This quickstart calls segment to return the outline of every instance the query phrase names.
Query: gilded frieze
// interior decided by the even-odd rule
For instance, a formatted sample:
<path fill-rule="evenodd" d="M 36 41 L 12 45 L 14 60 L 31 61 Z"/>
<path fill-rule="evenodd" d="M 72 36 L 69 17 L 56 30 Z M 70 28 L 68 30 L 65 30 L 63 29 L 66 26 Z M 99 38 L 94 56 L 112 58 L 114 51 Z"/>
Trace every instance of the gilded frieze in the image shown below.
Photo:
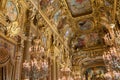
<path fill-rule="evenodd" d="M 87 61 L 92 61 L 101 59 L 102 61 L 102 57 L 104 49 L 97 49 L 99 50 L 94 50 L 84 51 L 80 51 L 77 53 L 73 55 L 72 54 L 72 59 L 73 65 L 78 65 Z"/>

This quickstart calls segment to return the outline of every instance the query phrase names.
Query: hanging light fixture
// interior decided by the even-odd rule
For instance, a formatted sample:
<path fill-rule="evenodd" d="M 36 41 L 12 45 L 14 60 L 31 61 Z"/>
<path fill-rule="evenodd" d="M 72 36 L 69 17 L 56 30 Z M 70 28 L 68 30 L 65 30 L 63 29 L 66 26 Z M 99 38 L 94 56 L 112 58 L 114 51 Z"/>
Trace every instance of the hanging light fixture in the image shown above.
<path fill-rule="evenodd" d="M 69 67 L 65 64 L 63 64 L 63 66 L 60 71 L 61 73 L 62 74 L 63 74 L 61 78 L 57 79 L 60 80 L 73 80 L 73 77 L 70 75 L 71 71 Z"/>
<path fill-rule="evenodd" d="M 48 73 L 48 60 L 45 54 L 45 52 L 44 47 L 40 45 L 41 43 L 40 44 L 41 41 L 39 35 L 38 37 L 39 32 L 38 34 L 38 27 L 37 29 L 37 38 L 33 40 L 33 44 L 32 45 L 29 49 L 29 52 L 31 56 L 31 58 L 29 62 L 25 61 L 23 64 L 24 73 L 27 73 L 25 75 L 29 76 L 31 80 L 34 80 L 43 78 L 47 77 Z"/>
<path fill-rule="evenodd" d="M 111 47 L 111 48 L 108 49 L 110 50 L 105 51 L 103 57 L 104 62 L 106 67 L 108 71 L 105 75 L 104 77 L 107 79 L 109 79 L 114 80 L 112 79 L 117 80 L 119 80 L 120 78 L 120 59 L 118 54 L 119 54 L 116 49 L 115 47 Z"/>
<path fill-rule="evenodd" d="M 33 79 L 31 80 L 38 79 L 42 78 L 47 77 L 48 73 L 48 62 L 46 57 L 45 59 L 46 56 L 44 54 L 45 52 L 43 47 L 41 45 L 40 47 L 39 40 L 35 40 L 35 45 L 31 46 L 30 49 L 31 59 L 28 63 L 26 60 L 23 64 L 23 68 L 25 73 L 25 75 L 29 76 L 29 77 Z"/>

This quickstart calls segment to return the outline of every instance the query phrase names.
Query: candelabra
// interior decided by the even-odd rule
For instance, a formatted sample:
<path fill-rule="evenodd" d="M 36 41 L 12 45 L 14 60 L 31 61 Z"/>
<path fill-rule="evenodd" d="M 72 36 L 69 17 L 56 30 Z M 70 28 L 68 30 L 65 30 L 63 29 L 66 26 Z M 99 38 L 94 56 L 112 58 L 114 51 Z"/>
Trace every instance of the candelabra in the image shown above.
<path fill-rule="evenodd" d="M 45 53 L 44 49 L 41 45 L 40 47 L 40 39 L 35 39 L 34 42 L 35 44 L 34 45 L 30 47 L 29 51 L 31 56 L 31 60 L 29 62 L 25 61 L 23 64 L 24 75 L 27 75 L 25 76 L 30 77 L 31 80 L 40 80 L 38 79 L 47 77 L 48 73 L 48 62 L 46 57 L 44 53 Z"/>

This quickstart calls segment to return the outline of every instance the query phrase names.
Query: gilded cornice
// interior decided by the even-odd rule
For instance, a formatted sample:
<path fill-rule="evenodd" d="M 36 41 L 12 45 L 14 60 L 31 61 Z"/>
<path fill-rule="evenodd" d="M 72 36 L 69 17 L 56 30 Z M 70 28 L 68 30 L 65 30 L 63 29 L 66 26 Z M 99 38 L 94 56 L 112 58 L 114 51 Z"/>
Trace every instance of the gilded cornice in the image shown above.
<path fill-rule="evenodd" d="M 93 61 L 101 59 L 102 61 L 103 52 L 104 54 L 105 49 L 96 49 L 92 50 L 84 51 L 80 51 L 78 52 L 73 54 L 72 57 L 72 61 L 73 65 L 79 65 L 87 61 Z"/>

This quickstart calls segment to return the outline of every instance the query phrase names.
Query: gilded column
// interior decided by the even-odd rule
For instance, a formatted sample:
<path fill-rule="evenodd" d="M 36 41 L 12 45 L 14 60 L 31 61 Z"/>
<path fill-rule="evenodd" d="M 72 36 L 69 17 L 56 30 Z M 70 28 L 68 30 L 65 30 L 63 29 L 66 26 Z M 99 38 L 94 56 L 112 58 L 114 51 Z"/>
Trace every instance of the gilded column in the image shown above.
<path fill-rule="evenodd" d="M 30 21 L 28 21 L 25 26 L 26 26 L 26 30 L 25 33 L 26 31 L 26 35 L 27 39 L 24 41 L 24 45 L 25 47 L 24 48 L 23 61 L 28 60 L 26 61 L 30 61 L 30 58 L 29 49 L 31 45 L 30 34 Z"/>
<path fill-rule="evenodd" d="M 58 79 L 56 77 L 56 59 L 54 59 L 53 63 L 54 75 L 54 79 L 52 80 L 54 80 Z"/>
<path fill-rule="evenodd" d="M 54 56 L 55 55 L 50 56 L 52 57 L 51 62 L 52 66 L 51 64 L 51 80 L 56 80 L 56 60 Z M 55 52 L 51 53 L 51 54 L 55 54 L 53 53 Z"/>
<path fill-rule="evenodd" d="M 46 80 L 51 80 L 51 74 L 52 70 L 51 72 L 51 67 L 52 63 L 51 65 L 51 59 L 50 58 L 48 59 L 49 63 L 49 70 L 48 74 L 49 72 L 48 79 Z"/>
<path fill-rule="evenodd" d="M 16 67 L 15 76 L 15 80 L 21 80 L 21 76 L 22 64 L 23 52 L 23 48 L 25 47 L 21 44 L 19 45 L 18 46 L 18 50 L 16 58 Z"/>
<path fill-rule="evenodd" d="M 56 62 L 56 80 L 60 79 L 59 78 L 60 73 L 59 72 L 59 63 Z"/>
<path fill-rule="evenodd" d="M 25 36 L 27 37 L 25 41 L 24 39 L 24 48 L 23 59 L 23 63 L 25 61 L 30 62 L 30 56 L 29 49 L 31 45 L 31 35 L 30 37 L 31 24 L 30 26 L 31 21 L 30 20 L 32 19 L 29 19 L 29 15 L 26 15 L 28 16 L 25 24 Z M 29 76 L 27 75 L 22 75 L 22 79 L 29 79 Z M 27 11 L 28 13 L 29 14 L 29 10 Z M 23 71 L 22 70 L 22 72 L 23 72 Z M 28 72 L 28 74 L 29 74 L 29 73 Z"/>

